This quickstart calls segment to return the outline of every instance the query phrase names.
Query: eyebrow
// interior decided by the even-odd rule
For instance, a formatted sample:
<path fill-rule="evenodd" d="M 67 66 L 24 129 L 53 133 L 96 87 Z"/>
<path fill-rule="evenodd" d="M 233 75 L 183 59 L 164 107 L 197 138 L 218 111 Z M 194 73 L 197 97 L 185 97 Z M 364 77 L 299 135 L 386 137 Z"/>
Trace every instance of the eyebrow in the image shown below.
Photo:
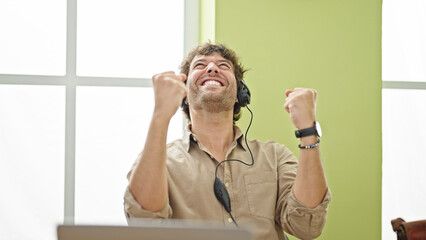
<path fill-rule="evenodd" d="M 199 59 L 195 61 L 192 65 L 194 65 L 199 62 L 205 62 L 205 60 L 203 59 Z"/>
<path fill-rule="evenodd" d="M 225 62 L 223 63 L 227 63 L 232 66 L 233 66 L 232 62 L 226 59 L 222 59 L 224 60 L 218 60 L 217 62 L 221 63 Z M 199 59 L 195 61 L 192 65 L 193 66 L 197 64 L 198 62 L 202 62 L 203 63 L 207 61 L 204 59 Z"/>
<path fill-rule="evenodd" d="M 220 60 L 217 62 L 224 62 L 230 64 L 232 66 L 233 66 L 232 62 L 228 60 L 224 59 L 225 60 Z"/>

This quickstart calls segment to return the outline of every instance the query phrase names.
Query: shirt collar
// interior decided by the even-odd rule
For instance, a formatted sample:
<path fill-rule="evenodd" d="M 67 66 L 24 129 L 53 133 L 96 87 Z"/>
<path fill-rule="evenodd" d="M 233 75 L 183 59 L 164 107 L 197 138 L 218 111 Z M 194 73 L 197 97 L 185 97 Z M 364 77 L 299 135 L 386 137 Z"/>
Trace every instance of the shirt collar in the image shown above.
<path fill-rule="evenodd" d="M 191 124 L 189 123 L 186 127 L 184 131 L 182 140 L 183 142 L 184 148 L 188 151 L 189 151 L 191 140 L 192 138 L 192 141 L 197 142 L 197 139 L 194 133 L 192 133 L 191 128 Z M 244 142 L 244 138 L 245 138 L 241 130 L 237 125 L 233 125 L 234 131 L 234 141 L 237 141 L 238 145 L 244 150 L 246 150 L 246 146 Z"/>

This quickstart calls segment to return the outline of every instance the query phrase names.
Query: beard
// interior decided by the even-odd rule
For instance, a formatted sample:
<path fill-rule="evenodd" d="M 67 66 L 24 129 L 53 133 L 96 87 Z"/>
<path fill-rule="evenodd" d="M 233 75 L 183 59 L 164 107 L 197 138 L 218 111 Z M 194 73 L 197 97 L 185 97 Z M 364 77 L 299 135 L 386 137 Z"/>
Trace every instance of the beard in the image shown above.
<path fill-rule="evenodd" d="M 232 94 L 228 91 L 222 93 L 212 92 L 207 92 L 189 93 L 188 96 L 188 100 L 190 105 L 196 110 L 203 110 L 212 113 L 217 113 L 225 111 L 233 111 L 236 97 L 236 93 Z"/>

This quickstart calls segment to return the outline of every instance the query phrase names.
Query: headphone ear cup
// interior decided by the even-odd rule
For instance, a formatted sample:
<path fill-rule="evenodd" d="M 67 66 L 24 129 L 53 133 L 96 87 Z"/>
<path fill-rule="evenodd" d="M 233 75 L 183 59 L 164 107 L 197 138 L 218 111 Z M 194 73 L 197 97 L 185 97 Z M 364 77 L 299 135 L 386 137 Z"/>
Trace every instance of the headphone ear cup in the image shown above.
<path fill-rule="evenodd" d="M 251 95 L 249 90 L 247 86 L 244 81 L 245 80 L 241 80 L 241 86 L 238 90 L 237 95 L 238 102 L 241 107 L 243 107 L 247 106 L 250 102 Z"/>

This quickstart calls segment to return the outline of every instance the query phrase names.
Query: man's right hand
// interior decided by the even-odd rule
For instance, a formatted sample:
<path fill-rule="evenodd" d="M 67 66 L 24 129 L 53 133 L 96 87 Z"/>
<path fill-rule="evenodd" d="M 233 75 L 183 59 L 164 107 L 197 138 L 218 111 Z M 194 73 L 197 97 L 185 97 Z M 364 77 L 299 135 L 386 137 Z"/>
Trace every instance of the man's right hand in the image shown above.
<path fill-rule="evenodd" d="M 181 74 L 177 75 L 174 72 L 170 71 L 154 75 L 152 78 L 153 85 L 155 97 L 155 105 L 154 112 L 170 120 L 173 115 L 174 115 L 181 104 L 183 99 L 187 94 L 188 90 L 184 82 L 187 78 L 185 74 Z"/>
<path fill-rule="evenodd" d="M 173 72 L 164 72 L 153 76 L 152 79 L 155 97 L 155 106 L 153 114 L 145 143 L 144 149 L 138 158 L 137 163 L 132 171 L 129 181 L 129 189 L 131 193 L 143 209 L 154 212 L 160 211 L 167 204 L 168 196 L 168 189 L 166 163 L 167 152 L 166 144 L 169 121 L 182 103 L 182 99 L 186 96 L 188 91 L 184 82 L 186 79 L 186 75 L 182 74 L 177 75 Z"/>

